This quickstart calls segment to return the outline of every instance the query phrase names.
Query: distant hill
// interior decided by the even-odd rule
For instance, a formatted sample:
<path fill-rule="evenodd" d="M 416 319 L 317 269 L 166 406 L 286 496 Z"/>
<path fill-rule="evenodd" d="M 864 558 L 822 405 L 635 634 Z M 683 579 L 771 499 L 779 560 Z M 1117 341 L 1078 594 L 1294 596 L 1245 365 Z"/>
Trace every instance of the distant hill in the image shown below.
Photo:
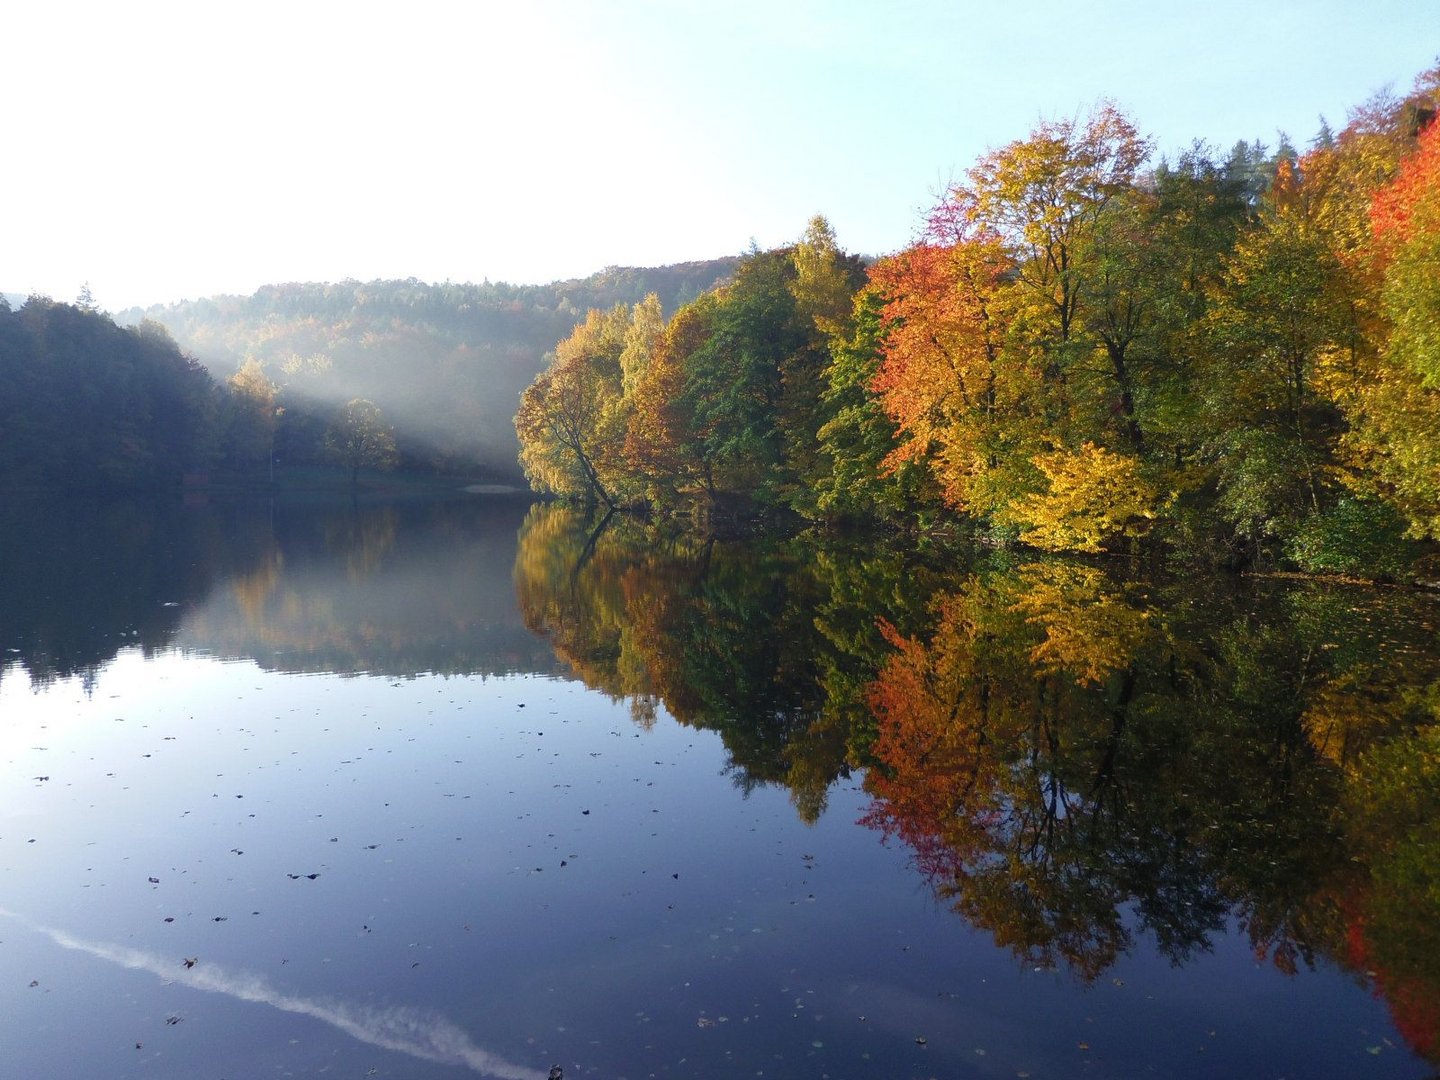
<path fill-rule="evenodd" d="M 369 398 L 380 406 L 410 464 L 518 476 L 513 418 L 520 394 L 543 366 L 544 358 L 590 309 L 634 303 L 655 292 L 668 314 L 731 275 L 740 258 L 732 257 L 653 268 L 612 267 L 586 278 L 538 285 L 424 283 L 419 280 L 282 284 L 263 287 L 250 296 L 218 296 L 120 312 L 114 317 L 123 324 L 151 319 L 165 326 L 181 348 L 201 361 L 217 379 L 226 379 L 249 357 L 261 361 L 269 378 L 280 386 L 284 408 L 324 418 L 352 397 Z"/>

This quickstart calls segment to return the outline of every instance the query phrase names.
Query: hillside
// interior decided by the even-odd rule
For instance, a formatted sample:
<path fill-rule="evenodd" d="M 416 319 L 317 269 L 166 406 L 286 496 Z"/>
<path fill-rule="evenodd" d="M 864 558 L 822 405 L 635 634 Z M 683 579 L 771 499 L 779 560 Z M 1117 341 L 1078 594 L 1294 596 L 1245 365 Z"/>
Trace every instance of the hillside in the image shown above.
<path fill-rule="evenodd" d="M 518 475 L 513 419 L 521 392 L 543 367 L 544 358 L 590 309 L 632 304 L 654 291 L 668 314 L 730 275 L 740 259 L 733 257 L 654 268 L 611 267 L 587 278 L 539 285 L 425 283 L 416 280 L 269 285 L 250 296 L 217 296 L 119 312 L 120 323 L 159 322 L 220 381 L 230 377 L 248 357 L 262 362 L 266 376 L 278 385 L 284 411 L 276 449 L 291 464 L 301 464 L 313 451 L 313 434 L 340 405 L 359 396 L 376 402 L 395 431 L 407 465 Z"/>

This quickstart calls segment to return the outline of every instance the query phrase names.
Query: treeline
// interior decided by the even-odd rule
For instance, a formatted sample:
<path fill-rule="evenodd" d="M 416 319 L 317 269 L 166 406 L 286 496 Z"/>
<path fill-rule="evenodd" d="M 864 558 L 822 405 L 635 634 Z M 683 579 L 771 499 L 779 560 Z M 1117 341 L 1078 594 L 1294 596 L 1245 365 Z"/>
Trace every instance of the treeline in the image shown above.
<path fill-rule="evenodd" d="M 220 296 L 121 312 L 120 322 L 151 320 L 165 326 L 183 349 L 199 358 L 218 380 L 226 380 L 248 367 L 247 385 L 269 384 L 281 411 L 274 433 L 276 457 L 284 467 L 323 458 L 323 432 L 334 412 L 356 397 L 373 402 L 393 429 L 401 465 L 411 470 L 482 471 L 515 476 L 517 448 L 512 421 L 520 393 L 544 365 L 544 358 L 591 307 L 634 302 L 654 292 L 669 311 L 706 292 L 733 270 L 738 259 L 728 258 L 656 268 L 610 268 L 584 279 L 540 285 L 425 283 L 416 280 L 269 285 L 248 296 Z"/>
<path fill-rule="evenodd" d="M 162 325 L 149 319 L 132 328 L 121 326 L 83 297 L 72 305 L 34 295 L 17 311 L 0 298 L 0 487 L 7 489 L 57 489 L 95 492 L 153 490 L 222 481 L 271 480 L 276 452 L 284 452 L 291 462 L 343 467 L 354 482 L 360 468 L 388 468 L 397 462 L 393 432 L 374 403 L 357 398 L 337 407 L 302 412 L 287 420 L 278 388 L 252 360 L 229 379 L 219 383 L 196 359 L 181 350 Z"/>
<path fill-rule="evenodd" d="M 177 486 L 186 472 L 206 468 L 221 450 L 222 395 L 209 373 L 177 348 L 163 327 L 151 322 L 125 329 L 91 307 L 33 297 L 17 311 L 0 298 L 0 482 L 6 487 L 59 487 L 91 490 Z"/>
<path fill-rule="evenodd" d="M 586 279 L 540 286 L 426 284 L 416 281 L 266 286 L 250 297 L 219 297 L 109 316 L 96 308 L 87 291 L 72 305 L 36 295 L 18 304 L 0 297 L 0 486 L 102 490 L 171 487 L 188 474 L 231 482 L 268 482 L 289 471 L 341 467 L 353 478 L 360 469 L 397 466 L 413 471 L 516 477 L 514 415 L 520 393 L 587 305 L 633 300 L 655 292 L 673 307 L 704 293 L 738 264 L 733 258 L 655 268 L 610 268 Z"/>
<path fill-rule="evenodd" d="M 739 502 L 825 519 L 909 517 L 922 527 L 962 520 L 992 537 L 1052 550 L 1094 551 L 1156 540 L 1237 564 L 1274 556 L 1311 570 L 1402 574 L 1411 555 L 1402 540 L 1440 538 L 1440 133 L 1434 123 L 1440 68 L 1422 75 L 1408 98 L 1379 97 L 1356 111 L 1340 133 L 1322 129 L 1306 152 L 1241 142 L 1225 157 L 1201 145 L 1150 166 L 1152 146 L 1118 110 L 1105 105 L 1084 119 L 1040 124 L 1028 137 L 985 155 L 933 210 L 917 242 L 866 269 L 839 248 L 826 221 L 817 217 L 795 245 L 747 255 L 731 281 L 664 318 L 655 299 L 590 312 L 524 394 L 516 423 L 525 471 L 537 489 L 614 506 L 700 507 Z"/>

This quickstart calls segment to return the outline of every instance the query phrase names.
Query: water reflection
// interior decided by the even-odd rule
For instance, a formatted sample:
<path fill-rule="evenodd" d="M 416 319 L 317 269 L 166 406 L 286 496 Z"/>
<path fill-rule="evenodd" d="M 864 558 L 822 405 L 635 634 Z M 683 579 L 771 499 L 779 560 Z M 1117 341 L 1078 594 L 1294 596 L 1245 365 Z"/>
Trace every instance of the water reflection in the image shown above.
<path fill-rule="evenodd" d="M 233 972 L 213 963 L 188 962 L 178 968 L 172 958 L 121 945 L 85 940 L 0 909 L 0 915 L 16 920 L 61 946 L 128 969 L 146 972 L 170 983 L 177 983 L 203 991 L 223 994 L 239 1001 L 260 1004 L 321 1021 L 366 1044 L 398 1052 L 423 1061 L 468 1068 L 472 1072 L 499 1080 L 544 1080 L 546 1074 L 540 1070 L 517 1065 L 475 1045 L 469 1035 L 445 1017 L 410 1008 L 365 1006 L 334 999 L 321 999 L 280 992 L 258 975 Z"/>
<path fill-rule="evenodd" d="M 1029 965 L 1061 967 L 1092 983 L 1142 938 L 1177 965 L 1211 949 L 1233 922 L 1259 957 L 1290 974 L 1324 959 L 1349 969 L 1386 997 L 1400 1031 L 1420 1054 L 1440 1061 L 1440 711 L 1440 655 L 1435 646 L 1435 597 L 1338 587 L 1127 579 L 1098 564 L 992 562 L 951 574 L 906 554 L 829 551 L 815 558 L 804 539 L 761 547 L 654 536 L 631 521 L 605 527 L 554 507 L 536 507 L 522 530 L 516 577 L 525 617 L 589 685 L 629 700 L 642 722 L 661 704 L 682 723 L 720 731 L 740 785 L 785 784 L 802 818 L 815 820 L 835 779 L 862 765 L 873 801 L 863 822 L 906 846 L 938 897 Z"/>
<path fill-rule="evenodd" d="M 480 674 L 549 670 L 554 663 L 546 647 L 523 627 L 510 583 L 515 534 L 527 504 L 493 499 L 367 505 L 343 501 L 233 502 L 200 508 L 169 503 L 12 503 L 0 523 L 0 667 L 19 664 L 39 686 L 77 674 L 91 684 L 122 648 L 139 646 L 147 654 L 174 647 L 230 658 L 252 659 L 267 669 L 296 672 L 370 673 L 404 677 L 419 673 Z"/>
<path fill-rule="evenodd" d="M 813 666 L 824 640 L 814 622 L 818 583 L 798 548 L 786 545 L 747 546 L 652 533 L 635 520 L 612 518 L 602 524 L 559 506 L 533 507 L 520 534 L 515 586 L 527 625 L 548 637 L 558 657 L 591 687 L 627 700 L 641 725 L 652 723 L 659 703 L 680 723 L 719 732 L 730 755 L 733 779 L 743 791 L 761 783 L 785 783 L 803 817 L 811 821 L 823 811 L 828 786 L 848 772 L 844 728 L 832 725 Z"/>
<path fill-rule="evenodd" d="M 76 675 L 89 679 L 123 647 L 138 646 L 149 652 L 171 642 L 185 607 L 206 595 L 231 551 L 242 552 L 251 538 L 242 530 L 228 537 L 233 547 L 222 546 L 219 524 L 213 517 L 190 514 L 174 503 L 112 502 L 55 505 L 11 499 L 0 516 L 0 672 L 7 666 L 20 663 L 39 686 Z"/>
<path fill-rule="evenodd" d="M 275 673 L 374 673 L 385 682 L 264 679 L 272 688 L 252 701 L 246 668 L 194 664 L 214 700 L 142 695 L 96 727 L 70 726 L 64 752 L 36 743 L 20 776 L 39 822 L 51 799 L 73 801 L 74 845 L 55 824 L 38 837 L 8 835 L 7 889 L 33 888 L 31 915 L 64 869 L 77 896 L 101 857 L 112 858 L 106 903 L 67 923 L 97 940 L 137 943 L 106 923 L 131 847 L 103 856 L 90 831 L 104 826 L 152 839 L 167 865 L 196 804 L 219 807 L 207 778 L 227 774 L 246 816 L 189 832 L 196 879 L 220 896 L 267 845 L 288 859 L 297 819 L 339 871 L 338 820 L 412 862 L 393 874 L 380 862 L 333 895 L 295 932 L 307 941 L 333 930 L 337 903 L 369 935 L 370 895 L 401 888 L 452 952 L 471 935 L 449 903 L 492 904 L 511 969 L 574 972 L 557 1012 L 596 1007 L 590 950 L 632 940 L 640 921 L 674 931 L 666 947 L 775 923 L 769 903 L 798 920 L 822 909 L 750 875 L 774 850 L 696 838 L 740 811 L 688 803 L 708 743 L 667 722 L 719 735 L 732 781 L 746 794 L 783 789 L 803 823 L 792 870 L 808 877 L 829 834 L 835 889 L 880 836 L 902 851 L 937 899 L 1030 968 L 1053 969 L 1098 992 L 1126 958 L 1153 954 L 1179 965 L 1222 950 L 1235 932 L 1272 971 L 1337 967 L 1383 998 L 1411 1047 L 1440 1061 L 1440 674 L 1436 596 L 1275 582 L 1184 582 L 1112 566 L 798 538 L 752 543 L 700 539 L 621 517 L 602 522 L 560 507 L 489 502 L 364 504 L 9 506 L 0 527 L 0 674 L 20 667 L 38 688 L 75 675 L 91 688 L 122 649 L 244 658 Z M 419 674 L 564 672 L 627 707 L 646 739 L 588 715 L 573 684 L 400 680 Z M 854 986 L 878 979 L 894 950 L 866 937 L 864 917 L 814 925 L 808 957 L 855 952 Z M 238 879 L 279 910 L 292 874 L 320 866 L 307 847 L 266 878 Z M 774 979 L 769 938 L 734 985 L 754 1014 L 755 980 Z M 318 1017 L 355 1034 L 378 1014 L 340 1006 Z M 86 940 L 77 947 L 148 971 L 144 953 Z M 828 827 L 861 815 L 872 834 L 843 848 Z M 685 923 L 676 892 L 711 873 L 689 902 L 716 910 Z M 695 757 L 669 803 L 657 788 L 684 753 Z M 89 790 L 57 781 L 65 763 L 92 762 Z M 934 995 L 892 971 L 883 997 Z M 160 715 L 183 744 L 152 744 L 144 726 Z M 518 1023 L 548 997 L 555 980 L 513 1007 Z M 523 917 L 548 905 L 562 914 L 529 935 Z M 634 881 L 667 890 L 637 914 Z M 636 997 L 654 990 L 652 969 L 632 969 Z M 107 739 L 124 739 L 123 770 L 105 756 Z M 584 888 L 559 885 L 563 874 L 597 873 Z M 44 879 L 20 868 L 53 851 Z M 163 786 L 137 780 L 172 759 Z M 604 846 L 590 835 L 604 817 L 616 829 Z M 283 802 L 265 827 L 249 811 Z M 465 1036 L 440 1024 L 446 1054 Z M 629 876 L 620 885 L 603 876 L 606 860 Z M 487 855 L 456 845 L 489 835 Z M 442 701 L 454 725 L 431 728 Z M 678 821 L 662 849 L 656 823 Z M 363 741 L 346 721 L 368 714 Z"/>

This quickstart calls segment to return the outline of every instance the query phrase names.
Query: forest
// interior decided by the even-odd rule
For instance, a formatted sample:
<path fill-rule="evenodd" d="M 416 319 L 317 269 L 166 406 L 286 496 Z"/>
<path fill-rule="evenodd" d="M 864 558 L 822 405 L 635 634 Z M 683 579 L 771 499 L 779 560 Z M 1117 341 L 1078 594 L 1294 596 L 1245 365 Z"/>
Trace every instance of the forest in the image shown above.
<path fill-rule="evenodd" d="M 270 285 L 249 296 L 221 296 L 120 312 L 118 322 L 156 321 L 222 382 L 249 368 L 242 382 L 249 392 L 268 383 L 281 411 L 274 434 L 276 454 L 283 464 L 298 465 L 324 459 L 324 430 L 337 411 L 356 398 L 372 402 L 394 434 L 399 465 L 412 471 L 479 472 L 519 481 L 513 418 L 521 391 L 542 367 L 546 356 L 590 308 L 637 302 L 653 291 L 669 312 L 708 290 L 734 270 L 736 257 L 657 268 L 610 267 L 584 279 L 540 285 L 426 283 L 414 280 Z"/>
<path fill-rule="evenodd" d="M 747 253 L 730 281 L 665 317 L 656 298 L 589 312 L 524 394 L 516 421 L 525 472 L 537 490 L 613 508 L 749 517 L 794 514 L 813 521 L 886 520 L 926 533 L 949 528 L 1048 551 L 1179 550 L 1219 565 L 1281 564 L 1304 571 L 1402 578 L 1426 573 L 1440 525 L 1440 140 L 1434 121 L 1440 68 L 1419 76 L 1409 96 L 1380 95 L 1356 109 L 1340 132 L 1323 126 L 1306 150 L 1241 142 L 1224 156 L 1201 144 L 1159 159 L 1130 118 L 1108 103 L 1079 118 L 1040 123 L 1028 136 L 986 154 L 935 204 L 917 241 L 871 264 L 844 252 L 822 216 L 791 246 Z"/>
<path fill-rule="evenodd" d="M 123 329 L 84 298 L 75 306 L 33 296 L 17 311 L 0 297 L 0 426 L 0 475 L 6 488 L 40 487 L 97 491 L 178 486 L 188 472 L 205 466 L 217 452 L 225 418 L 213 379 L 198 362 L 181 352 L 164 328 L 153 321 Z"/>
<path fill-rule="evenodd" d="M 269 285 L 250 296 L 221 296 L 108 314 L 100 310 L 85 288 L 73 304 L 38 296 L 0 296 L 0 488 L 87 491 L 153 490 L 191 483 L 262 486 L 300 474 L 310 483 L 337 485 L 363 469 L 400 468 L 412 473 L 520 481 L 513 419 L 520 393 L 588 306 L 635 302 L 654 293 L 672 310 L 708 290 L 735 269 L 737 257 L 655 268 L 612 267 L 584 279 L 533 286 L 428 284 L 412 280 Z"/>

